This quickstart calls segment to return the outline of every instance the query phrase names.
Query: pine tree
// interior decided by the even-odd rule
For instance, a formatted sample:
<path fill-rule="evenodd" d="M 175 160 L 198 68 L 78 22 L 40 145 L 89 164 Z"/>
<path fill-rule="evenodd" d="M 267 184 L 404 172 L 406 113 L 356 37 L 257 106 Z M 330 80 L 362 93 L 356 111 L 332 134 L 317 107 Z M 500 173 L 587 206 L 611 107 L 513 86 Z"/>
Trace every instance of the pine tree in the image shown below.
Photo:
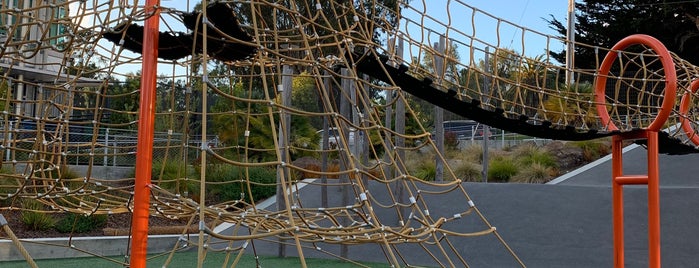
<path fill-rule="evenodd" d="M 654 37 L 661 41 L 670 51 L 676 53 L 682 58 L 694 64 L 699 64 L 699 2 L 680 0 L 637 0 L 633 1 L 625 0 L 584 0 L 576 2 L 576 34 L 574 39 L 578 42 L 602 47 L 610 48 L 620 40 L 632 34 L 646 34 Z M 594 48 L 582 46 L 576 46 L 575 57 L 575 64 L 577 68 L 595 68 L 595 56 L 601 59 L 604 55 L 596 56 Z M 562 37 L 566 36 L 567 26 L 566 19 L 559 20 L 552 15 L 549 21 L 550 27 L 560 33 Z M 551 54 L 560 62 L 565 62 L 565 50 Z"/>

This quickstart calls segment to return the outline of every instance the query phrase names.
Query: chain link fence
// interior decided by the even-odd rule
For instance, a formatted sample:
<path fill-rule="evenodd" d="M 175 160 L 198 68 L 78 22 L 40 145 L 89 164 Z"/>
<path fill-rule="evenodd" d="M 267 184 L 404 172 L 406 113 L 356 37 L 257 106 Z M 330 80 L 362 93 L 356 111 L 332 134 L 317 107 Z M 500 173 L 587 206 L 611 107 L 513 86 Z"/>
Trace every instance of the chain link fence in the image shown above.
<path fill-rule="evenodd" d="M 85 126 L 61 124 L 38 123 L 34 121 L 23 121 L 21 123 L 11 122 L 3 125 L 2 139 L 3 159 L 7 162 L 28 162 L 52 159 L 51 163 L 58 163 L 55 158 L 61 158 L 61 164 L 73 165 L 118 166 L 127 167 L 136 165 L 137 131 L 117 128 L 96 128 Z M 153 143 L 153 162 L 168 160 L 180 160 L 187 163 L 192 163 L 198 159 L 201 152 L 201 135 L 185 137 L 183 133 L 167 132 L 155 132 Z M 207 143 L 211 146 L 220 147 L 218 136 L 207 136 Z"/>

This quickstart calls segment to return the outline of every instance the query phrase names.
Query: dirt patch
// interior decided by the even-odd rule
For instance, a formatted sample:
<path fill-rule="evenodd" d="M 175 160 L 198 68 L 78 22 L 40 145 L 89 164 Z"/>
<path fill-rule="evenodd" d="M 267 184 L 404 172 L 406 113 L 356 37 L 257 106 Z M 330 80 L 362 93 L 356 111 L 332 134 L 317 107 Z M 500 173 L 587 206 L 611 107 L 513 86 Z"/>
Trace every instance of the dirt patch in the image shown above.
<path fill-rule="evenodd" d="M 6 218 L 11 229 L 18 238 L 37 238 L 74 237 L 98 236 L 113 235 L 126 235 L 130 233 L 131 219 L 132 213 L 127 213 L 109 215 L 105 224 L 101 227 L 88 232 L 80 233 L 63 233 L 59 232 L 54 229 L 44 230 L 31 230 L 21 221 L 21 211 L 15 210 L 0 210 L 0 213 Z M 188 219 L 183 219 L 175 220 L 151 216 L 149 219 L 149 234 L 177 234 L 182 232 L 186 227 Z M 187 229 L 188 232 L 198 232 L 195 219 L 195 224 Z M 53 216 L 57 219 L 62 215 L 57 214 Z M 1 236 L 6 236 L 1 230 L 0 232 Z"/>

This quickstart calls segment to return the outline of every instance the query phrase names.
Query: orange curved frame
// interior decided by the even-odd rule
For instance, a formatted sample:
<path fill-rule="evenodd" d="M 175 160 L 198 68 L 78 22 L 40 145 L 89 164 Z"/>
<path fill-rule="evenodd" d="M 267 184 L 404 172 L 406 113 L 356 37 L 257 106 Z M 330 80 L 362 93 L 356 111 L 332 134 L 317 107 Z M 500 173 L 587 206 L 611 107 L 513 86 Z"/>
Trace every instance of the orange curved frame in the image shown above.
<path fill-rule="evenodd" d="M 694 129 L 690 124 L 690 121 L 686 119 L 687 114 L 689 109 L 691 94 L 695 92 L 699 87 L 699 80 L 694 80 L 691 84 L 689 90 L 682 95 L 681 101 L 679 110 L 681 125 L 687 136 L 695 145 L 699 145 L 699 135 L 695 134 Z"/>
<path fill-rule="evenodd" d="M 617 126 L 613 123 L 606 107 L 605 90 L 607 76 L 617 56 L 618 51 L 625 49 L 630 46 L 639 44 L 648 46 L 659 55 L 665 74 L 665 87 L 663 101 L 657 116 L 651 124 L 643 130 L 629 133 L 623 133 L 613 136 L 612 143 L 612 191 L 614 267 L 624 268 L 624 224 L 623 185 L 647 185 L 648 197 L 648 249 L 649 267 L 659 268 L 661 264 L 660 245 L 660 209 L 659 186 L 659 166 L 658 133 L 667 120 L 673 108 L 676 97 L 677 78 L 674 63 L 668 51 L 662 43 L 653 37 L 638 34 L 630 36 L 618 42 L 605 57 L 600 67 L 595 86 L 595 98 L 597 111 L 603 123 L 611 131 L 618 130 Z M 647 139 L 647 159 L 648 175 L 623 175 L 623 141 L 630 139 Z"/>
<path fill-rule="evenodd" d="M 665 85 L 663 101 L 657 116 L 651 124 L 644 129 L 651 131 L 659 131 L 667 120 L 673 108 L 676 96 L 677 80 L 676 72 L 674 63 L 670 54 L 666 47 L 658 40 L 650 36 L 641 34 L 635 34 L 627 37 L 618 42 L 605 57 L 600 67 L 595 85 L 595 96 L 597 112 L 601 119 L 604 126 L 608 126 L 609 131 L 619 130 L 611 119 L 606 106 L 606 85 L 607 77 L 611 68 L 617 57 L 616 51 L 621 51 L 633 45 L 645 45 L 651 48 L 659 57 L 665 73 Z"/>

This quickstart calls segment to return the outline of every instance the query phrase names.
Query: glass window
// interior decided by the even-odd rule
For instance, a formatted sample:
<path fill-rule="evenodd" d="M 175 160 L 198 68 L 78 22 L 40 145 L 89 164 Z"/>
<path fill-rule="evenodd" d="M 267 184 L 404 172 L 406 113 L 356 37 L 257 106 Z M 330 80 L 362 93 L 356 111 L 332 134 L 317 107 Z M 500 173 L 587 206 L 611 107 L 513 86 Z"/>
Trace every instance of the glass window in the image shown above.
<path fill-rule="evenodd" d="M 53 9 L 53 17 L 51 18 L 54 23 L 51 23 L 49 31 L 50 45 L 56 45 L 60 46 L 66 42 L 67 37 L 61 35 L 66 34 L 66 25 L 62 21 L 66 16 L 66 8 L 63 6 L 58 6 Z"/>
<path fill-rule="evenodd" d="M 6 35 L 7 30 L 5 29 L 7 18 L 7 13 L 3 12 L 0 12 L 0 35 Z M 6 10 L 8 7 L 7 2 L 9 0 L 0 0 L 0 10 Z"/>

